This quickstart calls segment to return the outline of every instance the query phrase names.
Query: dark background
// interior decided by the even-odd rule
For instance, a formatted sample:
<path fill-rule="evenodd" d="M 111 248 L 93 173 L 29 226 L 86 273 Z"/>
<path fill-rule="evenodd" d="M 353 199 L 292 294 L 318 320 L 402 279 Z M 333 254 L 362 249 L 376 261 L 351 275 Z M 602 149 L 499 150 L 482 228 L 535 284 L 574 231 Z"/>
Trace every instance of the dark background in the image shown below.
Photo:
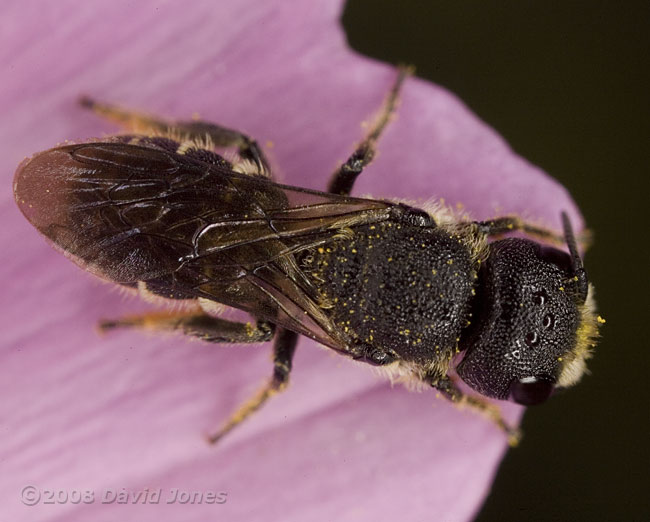
<path fill-rule="evenodd" d="M 590 278 L 596 285 L 599 310 L 607 321 L 595 358 L 590 361 L 591 376 L 563 396 L 527 412 L 523 425 L 526 436 L 520 447 L 507 453 L 479 520 L 636 520 L 650 517 L 648 431 L 650 412 L 648 377 L 650 357 L 648 342 L 648 208 L 647 178 L 650 142 L 649 107 L 650 4 L 646 2 L 569 1 L 520 2 L 350 0 L 343 19 L 351 46 L 360 52 L 389 62 L 415 64 L 418 75 L 450 89 L 508 140 L 516 152 L 549 172 L 572 192 L 597 240 L 585 259 Z"/>

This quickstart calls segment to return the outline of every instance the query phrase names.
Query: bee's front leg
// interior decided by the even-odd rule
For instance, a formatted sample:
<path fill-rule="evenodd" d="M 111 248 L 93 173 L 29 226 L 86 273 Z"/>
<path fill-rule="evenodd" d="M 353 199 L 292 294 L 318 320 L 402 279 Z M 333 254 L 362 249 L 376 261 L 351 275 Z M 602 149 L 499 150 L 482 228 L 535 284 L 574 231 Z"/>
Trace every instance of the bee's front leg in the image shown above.
<path fill-rule="evenodd" d="M 506 434 L 510 446 L 517 446 L 521 440 L 522 434 L 519 429 L 510 425 L 503 417 L 499 407 L 482 398 L 463 393 L 453 382 L 449 377 L 445 376 L 432 382 L 432 386 L 438 390 L 446 398 L 460 408 L 468 407 L 490 420 L 502 431 Z"/>

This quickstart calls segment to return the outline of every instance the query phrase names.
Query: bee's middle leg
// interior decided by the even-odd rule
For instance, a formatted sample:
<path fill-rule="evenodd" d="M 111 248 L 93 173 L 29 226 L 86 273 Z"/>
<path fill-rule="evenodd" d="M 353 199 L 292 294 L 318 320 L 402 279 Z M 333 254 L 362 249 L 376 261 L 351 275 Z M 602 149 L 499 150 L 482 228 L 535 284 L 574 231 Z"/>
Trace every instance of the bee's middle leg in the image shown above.
<path fill-rule="evenodd" d="M 248 417 L 260 409 L 270 397 L 286 388 L 298 339 L 298 334 L 283 328 L 278 328 L 275 338 L 274 347 L 274 368 L 272 377 L 250 400 L 243 404 L 217 432 L 208 438 L 210 443 L 216 443 L 226 434 Z M 410 69 L 401 68 L 398 77 L 385 102 L 377 119 L 364 139 L 357 147 L 350 157 L 334 174 L 328 186 L 328 192 L 344 195 L 349 194 L 357 177 L 367 165 L 371 162 L 375 152 L 376 143 L 395 109 L 401 87 L 405 78 L 411 73 Z"/>
<path fill-rule="evenodd" d="M 279 328 L 276 334 L 274 343 L 273 356 L 274 367 L 272 377 L 261 387 L 257 393 L 235 411 L 219 430 L 207 438 L 210 443 L 215 444 L 242 422 L 260 409 L 266 402 L 270 398 L 287 387 L 292 366 L 292 361 L 298 338 L 297 334 L 283 328 Z"/>
<path fill-rule="evenodd" d="M 328 192 L 341 195 L 349 195 L 357 178 L 366 166 L 370 164 L 375 156 L 377 141 L 386 127 L 395 111 L 399 98 L 399 94 L 404 81 L 412 73 L 412 69 L 407 67 L 400 67 L 397 78 L 384 102 L 380 111 L 365 137 L 358 145 L 350 157 L 333 174 L 328 185 Z"/>
<path fill-rule="evenodd" d="M 104 331 L 116 328 L 142 328 L 160 331 L 178 332 L 210 343 L 230 343 L 235 344 L 264 342 L 274 339 L 273 358 L 273 374 L 254 396 L 237 409 L 217 432 L 208 436 L 208 441 L 213 445 L 243 421 L 261 408 L 269 398 L 285 389 L 288 384 L 298 337 L 297 333 L 281 328 L 277 328 L 272 322 L 260 321 L 255 324 L 230 321 L 211 316 L 201 312 L 171 312 L 163 311 L 122 318 L 117 320 L 105 320 L 100 322 L 99 327 Z"/>

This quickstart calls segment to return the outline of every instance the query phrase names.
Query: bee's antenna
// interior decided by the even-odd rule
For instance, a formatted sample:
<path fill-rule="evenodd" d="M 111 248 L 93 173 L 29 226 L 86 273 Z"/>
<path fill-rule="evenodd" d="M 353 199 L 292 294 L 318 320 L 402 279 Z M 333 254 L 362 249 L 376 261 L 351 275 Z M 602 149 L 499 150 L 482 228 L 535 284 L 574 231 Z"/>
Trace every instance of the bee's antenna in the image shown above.
<path fill-rule="evenodd" d="M 561 215 L 564 231 L 565 240 L 570 252 L 573 274 L 577 284 L 577 295 L 583 303 L 586 300 L 588 292 L 588 280 L 586 271 L 584 268 L 582 260 L 578 251 L 575 236 L 567 213 L 563 211 Z"/>

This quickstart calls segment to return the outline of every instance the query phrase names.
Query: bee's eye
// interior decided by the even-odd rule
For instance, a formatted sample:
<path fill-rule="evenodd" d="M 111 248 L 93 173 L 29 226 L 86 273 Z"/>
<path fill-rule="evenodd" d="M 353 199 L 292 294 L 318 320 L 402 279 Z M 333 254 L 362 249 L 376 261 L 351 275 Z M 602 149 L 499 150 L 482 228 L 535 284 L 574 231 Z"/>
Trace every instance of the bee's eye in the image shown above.
<path fill-rule="evenodd" d="M 536 331 L 531 331 L 526 334 L 525 339 L 526 344 L 531 348 L 537 346 L 539 343 L 539 336 Z"/>
<path fill-rule="evenodd" d="M 546 302 L 548 298 L 548 293 L 543 289 L 540 290 L 533 293 L 533 303 L 538 306 L 543 306 Z"/>
<path fill-rule="evenodd" d="M 572 268 L 572 261 L 570 256 L 565 252 L 553 247 L 538 245 L 538 255 L 540 259 L 553 264 L 565 272 L 570 272 Z"/>
<path fill-rule="evenodd" d="M 534 377 L 526 377 L 513 380 L 510 386 L 510 399 L 520 404 L 528 406 L 535 405 L 545 402 L 551 395 L 555 387 L 554 383 L 547 379 Z"/>
<path fill-rule="evenodd" d="M 555 316 L 550 313 L 545 315 L 542 321 L 542 324 L 545 329 L 553 328 L 555 324 Z"/>

